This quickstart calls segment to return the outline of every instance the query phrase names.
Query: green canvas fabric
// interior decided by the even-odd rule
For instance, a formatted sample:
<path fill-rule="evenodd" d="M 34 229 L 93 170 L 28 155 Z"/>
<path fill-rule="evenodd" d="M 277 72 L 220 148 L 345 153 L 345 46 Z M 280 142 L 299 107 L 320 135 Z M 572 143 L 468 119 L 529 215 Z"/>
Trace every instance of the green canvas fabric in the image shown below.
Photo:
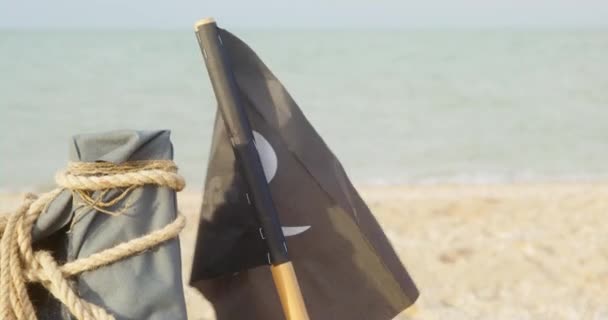
<path fill-rule="evenodd" d="M 128 203 L 127 212 L 116 217 L 82 206 L 82 201 L 66 190 L 53 202 L 37 221 L 33 233 L 36 247 L 52 250 L 56 258 L 61 261 L 70 261 L 87 256 L 159 229 L 172 222 L 176 216 L 177 208 L 175 191 L 167 187 L 146 186 L 133 190 L 123 201 L 109 210 L 118 210 Z M 149 251 L 74 277 L 74 284 L 80 297 L 105 308 L 118 319 L 187 319 L 181 272 L 180 243 L 178 239 L 173 239 Z M 94 134 L 76 135 L 70 143 L 70 161 L 103 161 L 117 163 L 136 160 L 172 160 L 173 152 L 169 131 L 138 131 L 127 130 Z M 71 319 L 68 311 L 38 286 L 32 286 L 32 294 L 40 319 Z M 79 219 L 73 223 L 75 209 L 79 211 Z M 115 196 L 116 192 L 110 192 L 107 197 Z"/>

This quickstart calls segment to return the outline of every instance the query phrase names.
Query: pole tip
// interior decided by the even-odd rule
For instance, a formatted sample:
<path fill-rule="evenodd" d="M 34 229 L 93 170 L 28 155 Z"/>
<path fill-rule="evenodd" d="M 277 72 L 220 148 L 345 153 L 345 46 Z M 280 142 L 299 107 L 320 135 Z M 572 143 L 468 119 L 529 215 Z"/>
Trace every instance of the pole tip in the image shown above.
<path fill-rule="evenodd" d="M 215 22 L 214 18 L 210 17 L 206 17 L 208 18 L 204 18 L 197 21 L 194 26 L 195 31 L 196 31 L 201 27 L 207 24 L 211 23 L 215 23 Z"/>

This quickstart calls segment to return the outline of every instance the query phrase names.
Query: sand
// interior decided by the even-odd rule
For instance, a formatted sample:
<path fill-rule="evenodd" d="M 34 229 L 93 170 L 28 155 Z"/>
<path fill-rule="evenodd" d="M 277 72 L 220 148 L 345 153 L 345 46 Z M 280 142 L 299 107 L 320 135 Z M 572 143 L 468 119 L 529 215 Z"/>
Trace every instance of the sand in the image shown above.
<path fill-rule="evenodd" d="M 385 229 L 395 248 L 420 288 L 421 296 L 417 304 L 396 319 L 608 319 L 608 183 L 555 183 L 550 184 L 472 185 L 456 185 L 361 187 L 361 192 Z M 186 289 L 190 319 L 214 319 L 213 311 L 195 290 Z M 179 195 L 179 207 L 192 221 L 196 220 L 201 197 L 199 193 L 185 192 Z M 192 222 L 181 235 L 184 267 L 184 276 L 188 276 L 195 231 Z M 20 194 L 0 194 L 0 212 L 8 211 L 18 205 Z"/>

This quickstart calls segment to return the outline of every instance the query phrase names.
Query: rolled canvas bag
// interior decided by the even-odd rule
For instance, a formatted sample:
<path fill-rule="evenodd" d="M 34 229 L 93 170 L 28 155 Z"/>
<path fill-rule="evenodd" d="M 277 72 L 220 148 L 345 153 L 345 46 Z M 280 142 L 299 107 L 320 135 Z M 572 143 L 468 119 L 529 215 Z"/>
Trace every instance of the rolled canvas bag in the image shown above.
<path fill-rule="evenodd" d="M 157 184 L 144 184 L 134 187 L 123 187 L 85 193 L 62 189 L 43 210 L 31 229 L 34 252 L 38 250 L 49 250 L 59 265 L 87 257 L 152 233 L 172 227 L 180 220 L 177 212 L 175 188 L 164 186 L 162 181 Z M 105 310 L 114 319 L 187 319 L 181 272 L 180 245 L 177 237 L 172 237 L 142 252 L 136 252 L 129 256 L 68 278 L 71 288 L 80 298 Z M 155 165 L 168 163 L 172 164 L 173 152 L 169 131 L 116 131 L 107 133 L 76 135 L 70 145 L 70 161 L 78 163 L 118 165 L 133 163 L 138 164 L 151 162 Z M 44 287 L 39 283 L 28 283 L 29 296 L 39 319 L 69 319 L 78 318 L 64 303 L 60 303 L 50 292 L 48 282 Z M 98 206 L 96 202 L 103 202 L 105 206 Z"/>

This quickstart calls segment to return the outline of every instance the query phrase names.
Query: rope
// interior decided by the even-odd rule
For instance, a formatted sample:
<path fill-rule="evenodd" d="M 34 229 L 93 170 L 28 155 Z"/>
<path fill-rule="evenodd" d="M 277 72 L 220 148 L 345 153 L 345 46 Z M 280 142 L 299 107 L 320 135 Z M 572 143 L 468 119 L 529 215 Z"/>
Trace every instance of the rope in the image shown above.
<path fill-rule="evenodd" d="M 66 171 L 60 172 L 56 175 L 56 182 L 60 187 L 39 197 L 31 194 L 27 194 L 22 205 L 13 213 L 7 217 L 0 217 L 0 319 L 5 320 L 37 319 L 34 307 L 27 293 L 27 283 L 32 282 L 40 283 L 56 298 L 65 305 L 72 315 L 80 320 L 114 320 L 115 318 L 104 309 L 79 297 L 69 282 L 70 277 L 105 266 L 153 248 L 177 236 L 185 225 L 185 217 L 179 213 L 174 221 L 160 229 L 86 257 L 72 261 L 60 266 L 48 251 L 33 251 L 31 232 L 35 222 L 53 200 L 65 189 L 69 189 L 88 206 L 97 210 L 115 215 L 124 212 L 124 208 L 115 213 L 106 209 L 124 199 L 133 189 L 145 185 L 152 185 L 168 187 L 180 192 L 185 186 L 183 178 L 177 174 L 177 168 L 172 161 L 154 160 L 129 162 L 119 165 L 108 163 L 70 163 Z M 101 201 L 109 190 L 126 188 L 116 197 L 108 201 Z M 102 191 L 95 199 L 92 195 L 94 191 Z"/>

